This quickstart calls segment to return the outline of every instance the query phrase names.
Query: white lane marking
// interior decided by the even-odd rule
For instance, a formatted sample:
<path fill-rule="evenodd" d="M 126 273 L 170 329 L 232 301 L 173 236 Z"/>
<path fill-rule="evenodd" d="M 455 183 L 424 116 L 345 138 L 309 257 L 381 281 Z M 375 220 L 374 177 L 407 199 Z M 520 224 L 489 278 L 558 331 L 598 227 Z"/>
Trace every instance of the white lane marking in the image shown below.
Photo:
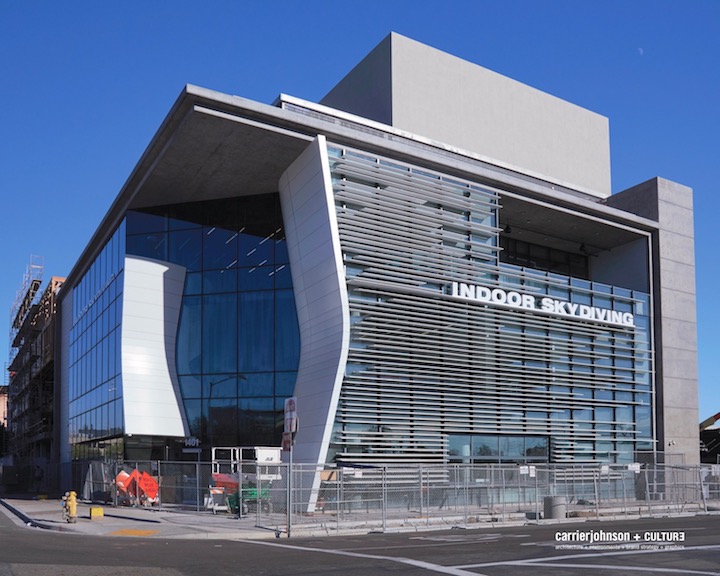
<path fill-rule="evenodd" d="M 479 568 L 512 564 L 517 565 L 539 565 L 544 566 L 546 562 L 556 562 L 560 560 L 574 559 L 593 558 L 593 559 L 604 556 L 616 556 L 680 552 L 698 550 L 713 550 L 720 549 L 720 545 L 709 545 L 703 546 L 684 547 L 679 549 L 673 549 L 625 550 L 613 552 L 590 552 L 582 554 L 560 555 L 536 558 L 514 561 L 500 561 L 488 563 L 469 564 L 455 566 L 460 569 Z M 719 572 L 712 572 L 711 574 L 720 576 Z"/>
<path fill-rule="evenodd" d="M 442 542 L 465 542 L 478 541 L 490 539 L 496 539 L 502 537 L 503 535 L 499 533 L 477 533 L 475 534 L 446 535 L 434 536 L 419 536 L 407 538 L 410 540 L 435 541 Z M 508 535 L 504 537 L 517 537 L 513 535 Z"/>
<path fill-rule="evenodd" d="M 431 541 L 420 544 L 404 544 L 392 546 L 370 546 L 356 547 L 351 549 L 357 551 L 403 549 L 437 547 L 452 546 L 460 544 L 475 543 L 494 542 L 501 538 L 522 538 L 529 537 L 529 535 L 509 536 L 498 534 L 491 534 L 473 538 L 460 536 L 456 539 L 444 538 L 435 538 L 413 537 L 408 540 L 427 540 Z M 557 545 L 554 541 L 552 545 Z"/>
<path fill-rule="evenodd" d="M 587 564 L 578 564 L 546 562 L 542 562 L 542 567 L 575 568 L 579 568 L 583 570 L 592 569 L 601 569 L 619 571 L 622 573 L 629 571 L 633 571 L 657 573 L 665 573 L 688 574 L 707 576 L 719 576 L 720 573 L 716 572 L 701 571 L 685 569 L 665 568 L 645 566 L 611 565 Z M 520 561 L 508 562 L 507 565 L 527 566 L 527 563 Z"/>
<path fill-rule="evenodd" d="M 270 546 L 308 552 L 312 552 L 329 554 L 390 562 L 394 562 L 413 566 L 436 572 L 453 576 L 488 576 L 477 572 L 470 572 L 456 567 L 446 566 L 400 557 L 392 557 L 351 552 L 342 550 L 323 549 L 270 542 L 255 540 L 244 540 L 243 543 Z"/>

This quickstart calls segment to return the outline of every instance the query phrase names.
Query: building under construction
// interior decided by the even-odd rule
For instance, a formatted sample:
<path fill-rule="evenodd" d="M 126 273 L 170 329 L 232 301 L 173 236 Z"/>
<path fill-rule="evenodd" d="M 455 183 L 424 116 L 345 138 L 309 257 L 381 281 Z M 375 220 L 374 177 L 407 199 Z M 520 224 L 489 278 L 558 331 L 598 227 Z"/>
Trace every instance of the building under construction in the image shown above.
<path fill-rule="evenodd" d="M 5 379 L 0 386 L 0 458 L 6 454 L 7 450 L 7 408 L 8 404 L 7 399 L 7 370 Z"/>
<path fill-rule="evenodd" d="M 42 259 L 33 256 L 11 310 L 10 342 L 11 346 L 8 373 L 8 415 L 9 451 L 15 470 L 15 479 L 22 488 L 39 490 L 54 486 L 55 468 L 49 464 L 58 461 L 59 450 L 56 441 L 54 410 L 54 343 L 56 296 L 65 279 L 53 276 L 41 292 L 43 268 Z"/>

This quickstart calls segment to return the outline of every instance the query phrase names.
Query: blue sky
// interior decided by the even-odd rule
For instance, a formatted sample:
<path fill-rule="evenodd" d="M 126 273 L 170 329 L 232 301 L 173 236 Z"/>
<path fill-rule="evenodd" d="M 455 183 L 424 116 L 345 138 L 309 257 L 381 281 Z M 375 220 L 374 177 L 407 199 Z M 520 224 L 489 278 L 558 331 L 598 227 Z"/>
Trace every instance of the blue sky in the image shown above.
<path fill-rule="evenodd" d="M 316 102 L 391 30 L 483 66 L 610 118 L 613 191 L 619 191 L 658 175 L 694 188 L 695 212 L 701 419 L 720 411 L 719 311 L 715 287 L 720 281 L 713 241 L 720 204 L 716 187 L 720 179 L 720 1 L 606 0 L 599 2 L 572 0 L 467 0 L 262 1 L 53 2 L 0 0 L 0 252 L 3 273 L 0 279 L 0 315 L 7 317 L 6 329 L 0 330 L 0 353 L 7 353 L 11 307 L 32 253 L 44 257 L 45 277 L 67 274 L 186 82 L 271 104 L 280 91 Z"/>

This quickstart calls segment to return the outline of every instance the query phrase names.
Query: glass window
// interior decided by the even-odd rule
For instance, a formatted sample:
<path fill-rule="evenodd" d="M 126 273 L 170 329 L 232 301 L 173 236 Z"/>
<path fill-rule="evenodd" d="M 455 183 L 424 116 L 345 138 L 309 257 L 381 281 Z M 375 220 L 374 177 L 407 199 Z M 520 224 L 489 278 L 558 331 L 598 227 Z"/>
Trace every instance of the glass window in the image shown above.
<path fill-rule="evenodd" d="M 240 372 L 270 371 L 274 369 L 274 335 L 273 324 L 267 321 L 274 316 L 273 292 L 243 292 L 238 295 L 239 308 L 238 331 L 238 363 Z"/>
<path fill-rule="evenodd" d="M 201 203 L 202 208 L 203 222 L 206 226 L 213 226 L 230 230 L 238 230 L 239 215 L 238 210 L 243 206 L 252 201 L 252 196 L 247 197 L 219 199 Z M 265 195 L 270 197 L 272 203 L 275 199 L 275 195 Z M 266 219 L 268 213 L 265 213 Z"/>
<path fill-rule="evenodd" d="M 166 218 L 162 216 L 141 212 L 132 211 L 128 211 L 126 215 L 126 234 L 130 235 L 151 233 L 158 232 L 165 232 L 167 225 Z"/>
<path fill-rule="evenodd" d="M 147 234 L 128 236 L 127 241 L 127 254 L 149 258 L 163 261 L 167 260 L 167 236 L 163 233 L 150 233 Z"/>
<path fill-rule="evenodd" d="M 272 396 L 274 393 L 274 375 L 271 371 L 264 373 L 251 373 L 243 374 L 238 377 L 239 396 L 247 398 L 254 397 L 261 397 Z"/>
<path fill-rule="evenodd" d="M 252 440 L 252 443 L 257 444 L 261 438 L 265 438 L 272 437 L 275 432 L 276 423 L 281 430 L 282 413 L 279 413 L 274 410 L 274 402 L 272 397 L 262 398 L 241 399 L 239 402 L 238 421 L 240 442 L 244 444 L 248 440 Z"/>
<path fill-rule="evenodd" d="M 178 374 L 196 374 L 202 372 L 201 359 L 202 310 L 201 297 L 193 296 L 187 296 L 183 298 L 176 342 L 176 365 Z"/>
<path fill-rule="evenodd" d="M 264 235 L 256 235 L 247 230 L 240 233 L 239 238 L 238 261 L 238 266 L 249 267 L 254 267 L 274 264 L 274 259 L 273 255 L 274 249 L 274 243 L 270 234 Z"/>
<path fill-rule="evenodd" d="M 178 376 L 181 393 L 184 399 L 197 398 L 201 398 L 202 394 L 202 384 L 201 377 L 197 375 Z"/>
<path fill-rule="evenodd" d="M 272 274 L 274 279 L 276 289 L 288 288 L 292 288 L 292 278 L 290 268 L 287 264 L 279 264 L 274 270 Z"/>
<path fill-rule="evenodd" d="M 276 396 L 282 399 L 293 396 L 297 377 L 297 372 L 277 372 L 275 377 L 276 381 L 276 387 L 275 392 Z"/>
<path fill-rule="evenodd" d="M 208 401 L 208 412 L 207 419 L 208 423 L 207 438 L 212 446 L 233 446 L 237 437 L 238 408 L 236 399 L 219 399 L 213 398 Z"/>
<path fill-rule="evenodd" d="M 501 460 L 511 460 L 522 459 L 524 454 L 524 437 L 508 436 L 499 438 L 499 454 Z"/>
<path fill-rule="evenodd" d="M 220 270 L 212 270 L 203 272 L 203 289 L 204 293 L 237 292 L 237 269 L 222 269 Z"/>
<path fill-rule="evenodd" d="M 202 210 L 203 202 L 192 202 L 167 206 L 166 209 L 169 220 L 169 226 L 170 230 L 175 230 L 191 228 L 200 226 L 202 222 Z"/>
<path fill-rule="evenodd" d="M 276 350 L 275 365 L 275 370 L 293 370 L 297 368 L 299 362 L 300 344 L 300 337 L 296 313 L 295 301 L 292 290 L 280 290 L 275 293 L 276 300 L 275 331 Z"/>
<path fill-rule="evenodd" d="M 613 421 L 613 409 L 608 407 L 596 407 L 595 410 L 595 420 L 598 421 L 598 428 L 609 429 L 610 425 Z"/>
<path fill-rule="evenodd" d="M 203 296 L 203 341 L 202 354 L 203 372 L 208 373 L 220 373 L 235 372 L 237 368 L 237 334 L 236 330 L 237 314 L 237 302 L 235 294 L 218 294 Z"/>
<path fill-rule="evenodd" d="M 185 279 L 184 295 L 193 295 L 202 293 L 203 277 L 203 272 L 193 272 L 191 273 L 187 273 Z"/>
<path fill-rule="evenodd" d="M 203 385 L 204 397 L 209 399 L 222 398 L 236 398 L 238 391 L 238 385 L 237 387 L 238 377 L 234 374 L 214 374 L 212 375 L 207 375 L 203 377 Z"/>
<path fill-rule="evenodd" d="M 249 268 L 241 268 L 237 271 L 238 277 L 238 287 L 240 291 L 251 291 L 264 289 L 271 290 L 274 286 L 274 268 L 271 266 L 258 266 Z"/>
<path fill-rule="evenodd" d="M 228 269 L 237 266 L 238 260 L 237 250 L 238 242 L 238 232 L 215 227 L 214 226 L 204 228 L 203 249 L 203 266 L 205 270 L 214 269 Z"/>
<path fill-rule="evenodd" d="M 190 435 L 199 438 L 203 438 L 205 437 L 204 433 L 206 428 L 206 418 L 202 408 L 202 400 L 185 399 L 184 403 L 188 425 L 190 429 Z"/>
<path fill-rule="evenodd" d="M 525 440 L 525 455 L 529 458 L 538 458 L 547 459 L 548 455 L 548 438 L 532 437 L 527 437 Z"/>
<path fill-rule="evenodd" d="M 276 236 L 275 243 L 275 259 L 274 263 L 277 265 L 287 264 L 289 260 L 287 249 L 287 244 L 285 238 L 277 239 Z"/>
<path fill-rule="evenodd" d="M 176 231 L 169 233 L 169 243 L 168 258 L 170 262 L 183 266 L 189 271 L 196 271 L 201 269 L 202 261 L 202 230 L 198 228 L 188 230 Z"/>
<path fill-rule="evenodd" d="M 647 405 L 635 407 L 635 420 L 638 433 L 641 438 L 652 438 L 652 418 L 651 407 Z"/>
<path fill-rule="evenodd" d="M 592 429 L 592 409 L 582 409 L 580 410 L 572 410 L 572 418 L 574 422 L 576 429 L 581 430 L 588 430 Z"/>
<path fill-rule="evenodd" d="M 470 462 L 471 448 L 471 437 L 468 435 L 450 435 L 448 438 L 448 454 L 451 462 Z"/>
<path fill-rule="evenodd" d="M 472 436 L 472 453 L 474 458 L 479 459 L 488 459 L 497 460 L 499 448 L 499 440 L 497 436 Z"/>

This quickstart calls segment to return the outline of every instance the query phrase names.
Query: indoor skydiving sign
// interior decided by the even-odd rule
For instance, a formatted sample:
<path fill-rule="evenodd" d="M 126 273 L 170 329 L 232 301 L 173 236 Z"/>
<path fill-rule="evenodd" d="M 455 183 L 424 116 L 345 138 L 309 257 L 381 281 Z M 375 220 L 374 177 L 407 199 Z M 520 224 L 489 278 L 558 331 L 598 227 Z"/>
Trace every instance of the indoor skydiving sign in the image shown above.
<path fill-rule="evenodd" d="M 574 303 L 563 300 L 558 300 L 548 296 L 538 296 L 500 288 L 494 288 L 457 282 L 453 282 L 451 296 L 456 298 L 504 308 L 527 310 L 562 317 L 566 317 L 612 325 L 631 328 L 635 326 L 633 313 L 628 312 L 622 312 L 600 307 Z"/>

